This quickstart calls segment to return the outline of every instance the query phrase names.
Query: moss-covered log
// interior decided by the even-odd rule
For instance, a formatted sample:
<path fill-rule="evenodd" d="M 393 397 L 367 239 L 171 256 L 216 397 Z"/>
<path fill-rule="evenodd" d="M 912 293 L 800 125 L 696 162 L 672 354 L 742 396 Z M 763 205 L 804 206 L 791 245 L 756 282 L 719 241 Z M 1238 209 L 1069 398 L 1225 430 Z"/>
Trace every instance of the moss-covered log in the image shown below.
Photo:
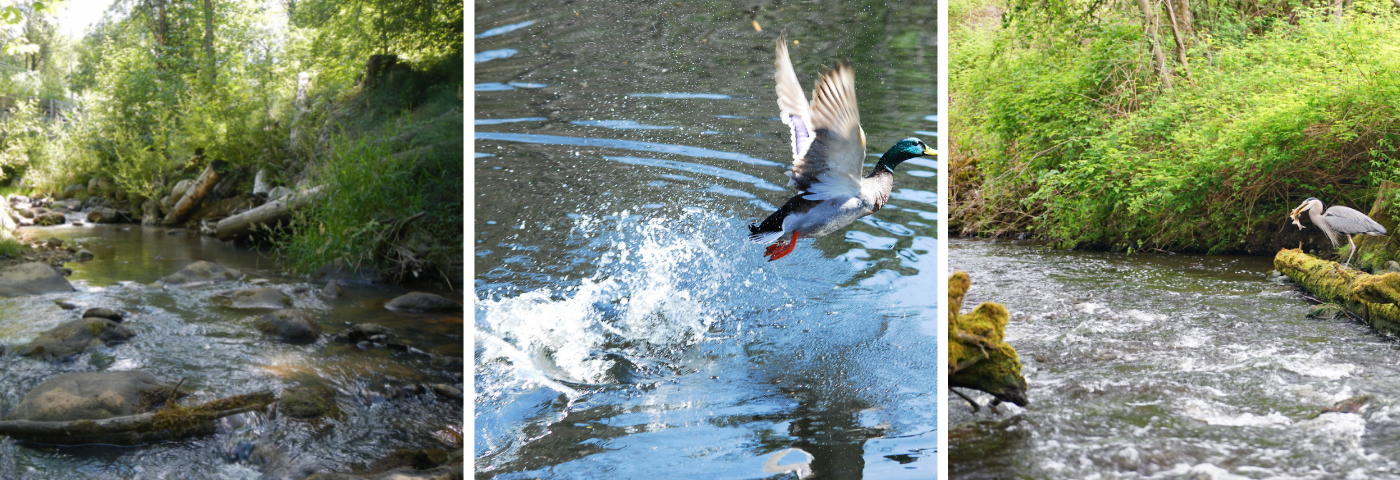
<path fill-rule="evenodd" d="M 0 421 L 0 435 L 10 436 L 23 441 L 56 445 L 77 445 L 96 444 L 131 445 L 210 434 L 214 433 L 214 419 L 264 408 L 276 400 L 272 392 L 264 391 L 220 399 L 190 407 L 172 405 L 156 412 L 93 420 L 61 421 L 36 421 L 20 420 Z"/>
<path fill-rule="evenodd" d="M 1323 301 L 1339 305 L 1357 314 L 1373 328 L 1382 334 L 1391 335 L 1400 335 L 1400 309 L 1395 305 L 1400 299 L 1400 273 L 1388 272 L 1382 275 L 1372 275 L 1355 269 L 1347 268 L 1336 262 L 1324 260 L 1304 253 L 1299 249 L 1285 249 L 1278 252 L 1274 260 L 1275 268 Z"/>
<path fill-rule="evenodd" d="M 989 393 L 999 400 L 1025 406 L 1028 402 L 1026 397 L 1027 383 L 1021 372 L 1021 366 L 1016 350 L 1004 341 L 1004 332 L 1010 316 L 1004 305 L 989 302 L 983 303 L 967 314 L 959 314 L 965 294 L 970 287 L 970 278 L 965 272 L 955 272 L 949 280 L 949 340 L 949 387 L 969 388 Z"/>

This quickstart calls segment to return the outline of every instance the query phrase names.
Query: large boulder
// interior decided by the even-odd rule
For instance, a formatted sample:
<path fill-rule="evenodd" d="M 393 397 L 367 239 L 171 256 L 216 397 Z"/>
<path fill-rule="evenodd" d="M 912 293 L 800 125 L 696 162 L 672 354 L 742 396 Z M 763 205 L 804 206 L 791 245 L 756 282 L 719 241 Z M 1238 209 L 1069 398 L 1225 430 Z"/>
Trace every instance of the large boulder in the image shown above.
<path fill-rule="evenodd" d="M 32 262 L 13 266 L 0 270 L 0 296 L 10 297 L 28 295 L 62 292 L 71 292 L 75 290 L 71 284 L 57 271 L 52 267 L 46 264 L 38 262 Z"/>
<path fill-rule="evenodd" d="M 229 298 L 231 307 L 245 309 L 285 309 L 293 306 L 291 299 L 279 289 L 275 288 L 258 288 L 260 289 L 241 290 L 232 293 Z"/>
<path fill-rule="evenodd" d="M 160 381 L 151 374 L 140 371 L 68 373 L 49 379 L 26 394 L 20 402 L 4 419 L 8 420 L 55 421 L 93 420 L 145 413 L 162 404 L 172 391 L 173 387 Z"/>
<path fill-rule="evenodd" d="M 91 349 L 123 342 L 134 336 L 133 332 L 122 325 L 109 319 L 96 317 L 88 317 L 63 323 L 39 336 L 28 344 L 16 350 L 16 354 L 31 358 L 54 361 L 66 360 Z"/>
<path fill-rule="evenodd" d="M 196 261 L 177 272 L 161 279 L 162 283 L 169 286 L 193 286 L 238 280 L 242 275 L 239 271 L 227 268 L 216 263 L 204 261 Z"/>
<path fill-rule="evenodd" d="M 92 210 L 87 216 L 88 221 L 94 223 L 115 223 L 122 222 L 126 220 L 122 214 L 116 209 L 108 207 L 100 207 Z"/>
<path fill-rule="evenodd" d="M 308 314 L 300 310 L 284 309 L 268 313 L 259 318 L 254 325 L 257 329 L 265 334 L 275 336 L 289 343 L 314 343 L 322 332 L 320 325 Z"/>
<path fill-rule="evenodd" d="M 386 304 L 386 308 L 397 311 L 416 312 L 453 312 L 462 310 L 462 305 L 438 295 L 421 292 L 413 292 L 395 298 Z"/>
<path fill-rule="evenodd" d="M 78 184 L 67 186 L 59 196 L 59 198 L 63 199 L 72 198 L 79 195 L 80 192 L 86 192 L 86 186 Z"/>
<path fill-rule="evenodd" d="M 40 226 L 52 226 L 65 224 L 67 221 L 66 216 L 61 213 L 51 211 L 41 216 L 35 216 L 34 220 L 34 224 Z"/>

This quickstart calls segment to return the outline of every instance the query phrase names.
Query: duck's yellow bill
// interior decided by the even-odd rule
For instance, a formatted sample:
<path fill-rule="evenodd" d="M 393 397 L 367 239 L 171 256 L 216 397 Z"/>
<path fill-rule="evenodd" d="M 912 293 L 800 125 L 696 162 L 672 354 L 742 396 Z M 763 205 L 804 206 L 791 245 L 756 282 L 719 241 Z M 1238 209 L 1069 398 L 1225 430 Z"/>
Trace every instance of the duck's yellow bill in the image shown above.
<path fill-rule="evenodd" d="M 923 155 L 932 156 L 937 156 L 937 151 L 925 145 L 925 149 Z"/>

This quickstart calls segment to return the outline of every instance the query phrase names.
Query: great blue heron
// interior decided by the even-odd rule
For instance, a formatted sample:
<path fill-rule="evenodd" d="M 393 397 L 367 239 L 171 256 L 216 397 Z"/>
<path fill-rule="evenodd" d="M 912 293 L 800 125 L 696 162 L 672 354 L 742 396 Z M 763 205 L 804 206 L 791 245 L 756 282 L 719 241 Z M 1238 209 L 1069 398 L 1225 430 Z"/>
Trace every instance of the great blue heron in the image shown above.
<path fill-rule="evenodd" d="M 1348 265 L 1356 249 L 1352 236 L 1361 234 L 1375 236 L 1382 236 L 1388 232 L 1385 228 L 1365 214 L 1357 210 L 1343 206 L 1332 206 L 1323 213 L 1324 203 L 1315 198 L 1309 198 L 1291 212 L 1290 216 L 1301 229 L 1302 227 L 1296 220 L 1297 215 L 1304 211 L 1308 211 L 1310 220 L 1326 234 L 1334 247 L 1339 246 L 1338 233 L 1347 235 L 1349 246 L 1349 253 L 1345 264 Z"/>

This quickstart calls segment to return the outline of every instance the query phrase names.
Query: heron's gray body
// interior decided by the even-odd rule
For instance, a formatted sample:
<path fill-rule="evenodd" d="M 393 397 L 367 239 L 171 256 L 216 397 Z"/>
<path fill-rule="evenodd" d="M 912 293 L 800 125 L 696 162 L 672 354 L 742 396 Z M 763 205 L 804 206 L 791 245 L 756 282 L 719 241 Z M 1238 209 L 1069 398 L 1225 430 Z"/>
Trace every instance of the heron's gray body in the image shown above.
<path fill-rule="evenodd" d="M 1388 231 L 1381 225 L 1362 212 L 1345 206 L 1333 206 L 1323 211 L 1323 203 L 1315 198 L 1308 198 L 1302 207 L 1308 210 L 1310 220 L 1324 232 L 1334 247 L 1340 246 L 1338 233 L 1347 235 L 1349 250 L 1347 265 L 1356 247 L 1350 236 L 1357 235 L 1384 236 Z"/>

